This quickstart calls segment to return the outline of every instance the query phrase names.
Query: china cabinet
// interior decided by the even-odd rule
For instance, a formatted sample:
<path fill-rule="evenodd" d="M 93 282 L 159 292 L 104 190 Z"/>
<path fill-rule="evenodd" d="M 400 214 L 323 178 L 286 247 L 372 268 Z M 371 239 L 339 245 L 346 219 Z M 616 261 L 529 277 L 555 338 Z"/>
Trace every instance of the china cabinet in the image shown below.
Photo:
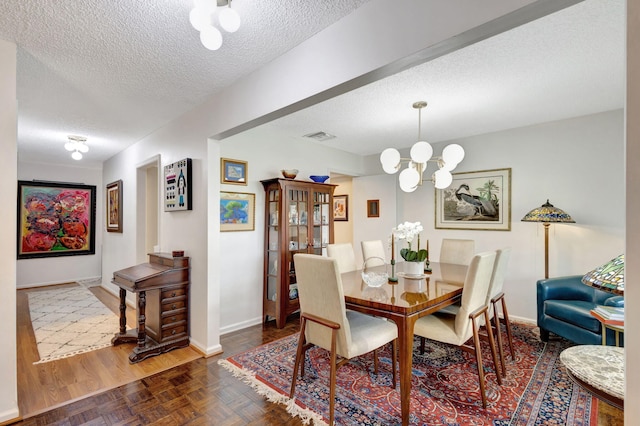
<path fill-rule="evenodd" d="M 301 181 L 290 179 L 275 178 L 262 181 L 265 191 L 265 217 L 263 307 L 263 317 L 265 321 L 275 318 L 277 328 L 282 328 L 285 324 L 287 317 L 299 309 L 295 270 L 293 258 L 295 253 L 305 253 L 326 255 L 326 246 L 333 242 L 333 193 L 336 185 Z"/>

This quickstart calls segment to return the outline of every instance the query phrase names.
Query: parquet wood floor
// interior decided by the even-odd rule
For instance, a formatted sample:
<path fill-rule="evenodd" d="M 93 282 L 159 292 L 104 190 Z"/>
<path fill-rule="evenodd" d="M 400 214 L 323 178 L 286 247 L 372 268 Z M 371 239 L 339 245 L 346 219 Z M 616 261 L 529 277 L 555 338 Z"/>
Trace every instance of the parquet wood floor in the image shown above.
<path fill-rule="evenodd" d="M 192 348 L 181 348 L 136 364 L 129 364 L 128 356 L 135 344 L 129 344 L 110 347 L 63 359 L 40 364 L 33 364 L 39 357 L 29 313 L 27 291 L 51 290 L 52 286 L 17 291 L 17 357 L 18 401 L 21 417 L 26 418 L 51 409 L 88 396 L 97 394 L 140 379 L 201 357 L 201 354 Z M 119 299 L 98 286 L 89 289 L 106 305 L 118 315 Z M 130 328 L 135 325 L 135 309 L 127 309 L 127 323 Z"/>
<path fill-rule="evenodd" d="M 286 336 L 298 331 L 298 321 L 293 317 L 282 330 L 277 329 L 274 322 L 251 327 L 223 336 L 220 340 L 225 353 L 207 359 L 199 358 L 142 378 L 131 380 L 126 384 L 103 391 L 90 392 L 86 397 L 65 403 L 57 408 L 31 416 L 14 424 L 25 425 L 217 425 L 223 426 L 258 425 L 302 425 L 301 420 L 291 417 L 283 406 L 269 402 L 217 364 L 218 360 Z M 598 426 L 623 426 L 623 412 L 600 403 Z M 58 379 L 68 367 L 54 369 L 49 373 L 51 385 L 42 389 L 31 387 L 30 392 L 60 395 L 65 393 L 64 387 Z M 89 375 L 94 376 L 108 375 L 109 363 L 104 363 L 101 372 Z M 87 373 L 87 367 L 82 366 L 76 374 L 77 380 Z M 143 361 L 140 366 L 153 359 L 157 359 L 178 351 L 174 351 Z M 128 358 L 129 347 L 116 357 Z M 26 395 L 23 388 L 19 395 Z"/>
<path fill-rule="evenodd" d="M 205 359 L 200 358 L 165 371 L 83 399 L 26 419 L 15 424 L 26 425 L 218 425 L 222 426 L 243 425 L 302 425 L 301 421 L 290 416 L 282 405 L 272 404 L 218 365 L 218 360 L 282 337 L 298 331 L 298 321 L 292 318 L 283 329 L 277 329 L 273 321 L 263 325 L 255 326 L 221 337 L 224 354 Z"/>

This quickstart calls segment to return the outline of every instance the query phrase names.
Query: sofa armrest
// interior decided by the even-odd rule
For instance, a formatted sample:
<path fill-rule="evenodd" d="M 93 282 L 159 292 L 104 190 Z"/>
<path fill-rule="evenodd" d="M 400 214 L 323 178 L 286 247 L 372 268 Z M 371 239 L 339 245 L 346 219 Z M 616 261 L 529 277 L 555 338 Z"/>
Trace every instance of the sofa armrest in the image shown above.
<path fill-rule="evenodd" d="M 611 297 L 610 297 L 604 301 L 604 305 L 608 306 L 623 307 L 624 307 L 624 297 L 622 296 L 613 296 Z"/>
<path fill-rule="evenodd" d="M 593 292 L 592 288 L 586 285 L 581 282 L 583 275 L 571 275 L 573 276 L 557 277 L 537 281 L 537 286 L 538 306 L 545 300 L 553 299 L 556 300 L 574 300 L 593 301 Z"/>

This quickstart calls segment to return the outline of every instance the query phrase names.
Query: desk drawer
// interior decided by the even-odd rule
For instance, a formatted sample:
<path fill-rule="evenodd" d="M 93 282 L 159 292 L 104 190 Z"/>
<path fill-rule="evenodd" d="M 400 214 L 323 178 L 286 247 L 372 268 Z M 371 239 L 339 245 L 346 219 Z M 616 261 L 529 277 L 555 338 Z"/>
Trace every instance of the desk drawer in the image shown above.
<path fill-rule="evenodd" d="M 184 309 L 187 307 L 187 302 L 186 298 L 180 298 L 176 299 L 171 299 L 162 301 L 162 305 L 161 309 L 163 314 L 168 312 L 173 311 Z"/>
<path fill-rule="evenodd" d="M 173 312 L 169 315 L 163 314 L 162 323 L 162 327 L 169 326 L 182 322 L 187 320 L 187 312 L 185 308 L 177 312 Z"/>
<path fill-rule="evenodd" d="M 164 290 L 161 293 L 161 298 L 163 301 L 167 299 L 173 299 L 171 298 L 181 297 L 186 295 L 186 287 L 183 286 L 183 287 Z"/>
<path fill-rule="evenodd" d="M 163 328 L 161 334 L 161 341 L 177 338 L 185 336 L 187 332 L 187 328 L 186 324 L 175 327 L 167 328 Z"/>

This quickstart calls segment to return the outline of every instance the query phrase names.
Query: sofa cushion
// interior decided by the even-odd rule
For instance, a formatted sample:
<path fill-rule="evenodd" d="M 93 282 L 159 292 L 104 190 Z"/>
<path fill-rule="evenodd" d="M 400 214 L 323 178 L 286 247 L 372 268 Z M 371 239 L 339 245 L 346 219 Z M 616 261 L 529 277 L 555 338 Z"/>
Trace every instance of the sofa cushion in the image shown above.
<path fill-rule="evenodd" d="M 596 333 L 601 333 L 601 325 L 599 321 L 589 313 L 595 306 L 593 303 L 579 300 L 546 300 L 544 303 L 544 313 L 547 315 L 593 332 Z"/>

